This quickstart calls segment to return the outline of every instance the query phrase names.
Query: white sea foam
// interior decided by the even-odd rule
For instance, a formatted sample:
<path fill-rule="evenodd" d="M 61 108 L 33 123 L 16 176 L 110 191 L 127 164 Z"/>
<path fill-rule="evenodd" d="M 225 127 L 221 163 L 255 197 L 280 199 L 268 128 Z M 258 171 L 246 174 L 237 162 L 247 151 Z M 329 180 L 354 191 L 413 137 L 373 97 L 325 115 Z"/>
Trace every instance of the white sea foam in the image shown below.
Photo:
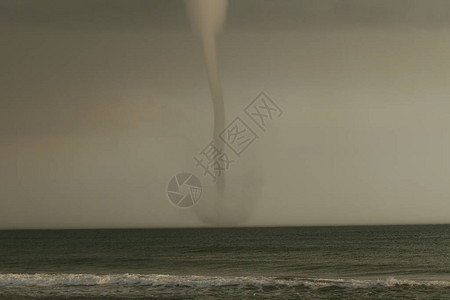
<path fill-rule="evenodd" d="M 106 275 L 84 274 L 49 274 L 41 273 L 39 274 L 0 274 L 0 287 L 42 287 L 65 286 L 105 286 L 109 285 L 118 286 L 146 286 L 164 288 L 196 288 L 225 287 L 253 287 L 257 288 L 270 287 L 286 288 L 295 287 L 301 287 L 315 289 L 330 287 L 345 288 L 377 288 L 402 286 L 413 287 L 431 287 L 450 288 L 450 281 L 417 281 L 391 278 L 383 280 L 330 279 L 294 278 L 258 277 L 239 277 L 189 276 L 184 276 L 153 274 L 116 274 Z"/>

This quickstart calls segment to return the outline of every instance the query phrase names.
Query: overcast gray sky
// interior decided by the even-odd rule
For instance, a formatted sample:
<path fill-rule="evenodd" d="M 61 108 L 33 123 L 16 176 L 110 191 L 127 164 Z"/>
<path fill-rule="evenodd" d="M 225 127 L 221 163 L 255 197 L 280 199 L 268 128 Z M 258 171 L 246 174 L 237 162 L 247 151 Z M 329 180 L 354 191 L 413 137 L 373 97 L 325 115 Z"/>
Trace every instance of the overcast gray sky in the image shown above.
<path fill-rule="evenodd" d="M 230 1 L 226 24 L 218 39 L 218 57 L 228 121 L 243 114 L 242 109 L 261 91 L 266 92 L 284 111 L 235 163 L 227 174 L 227 214 L 236 214 L 231 225 L 305 225 L 439 223 L 450 223 L 450 135 L 450 59 L 450 1 Z M 214 186 L 194 164 L 193 158 L 212 138 L 212 108 L 200 43 L 191 32 L 182 1 L 62 1 L 0 0 L 0 228 L 64 228 L 198 226 L 212 224 L 199 217 L 215 197 Z M 173 175 L 184 171 L 196 174 L 204 186 L 204 193 L 197 207 L 183 210 L 172 206 L 166 198 L 166 185 Z"/>

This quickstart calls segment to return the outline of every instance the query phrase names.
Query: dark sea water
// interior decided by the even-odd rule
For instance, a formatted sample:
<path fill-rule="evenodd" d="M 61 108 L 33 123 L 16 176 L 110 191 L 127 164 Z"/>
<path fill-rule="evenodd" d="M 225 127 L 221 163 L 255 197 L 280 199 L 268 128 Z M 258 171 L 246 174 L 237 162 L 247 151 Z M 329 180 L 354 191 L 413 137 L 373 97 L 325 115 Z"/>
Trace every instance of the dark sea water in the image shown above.
<path fill-rule="evenodd" d="M 427 226 L 309 227 L 217 229 L 160 229 L 124 230 L 0 231 L 0 299 L 100 299 L 133 298 L 200 299 L 233 298 L 238 299 L 299 299 L 306 298 L 329 299 L 450 299 L 450 225 L 431 225 Z"/>

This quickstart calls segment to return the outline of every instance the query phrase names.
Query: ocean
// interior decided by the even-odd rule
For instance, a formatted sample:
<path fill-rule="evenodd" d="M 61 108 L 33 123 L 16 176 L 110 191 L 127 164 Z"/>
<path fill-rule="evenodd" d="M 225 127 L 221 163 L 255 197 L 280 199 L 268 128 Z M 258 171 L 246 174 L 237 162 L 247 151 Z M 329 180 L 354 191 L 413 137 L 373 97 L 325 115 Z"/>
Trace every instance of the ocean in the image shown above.
<path fill-rule="evenodd" d="M 270 228 L 152 229 L 82 230 L 12 230 L 0 231 L 0 299 L 129 299 L 144 298 L 167 299 L 350 299 L 450 299 L 450 225 L 418 225 L 411 226 L 288 227 Z"/>

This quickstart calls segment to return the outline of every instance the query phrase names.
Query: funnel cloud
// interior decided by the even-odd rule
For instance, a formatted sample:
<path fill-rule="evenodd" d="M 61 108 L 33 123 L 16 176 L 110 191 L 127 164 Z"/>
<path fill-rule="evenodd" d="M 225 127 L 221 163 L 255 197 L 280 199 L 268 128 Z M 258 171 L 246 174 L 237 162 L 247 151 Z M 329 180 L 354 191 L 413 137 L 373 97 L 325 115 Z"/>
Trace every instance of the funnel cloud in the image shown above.
<path fill-rule="evenodd" d="M 202 43 L 209 82 L 211 96 L 213 104 L 214 118 L 213 136 L 214 142 L 219 149 L 223 149 L 223 143 L 218 137 L 220 133 L 225 127 L 225 108 L 223 99 L 222 88 L 218 69 L 216 43 L 216 35 L 222 28 L 226 18 L 227 0 L 185 0 L 188 15 L 194 30 L 199 36 Z M 224 188 L 224 176 L 218 176 L 217 183 L 218 190 L 222 192 Z"/>
<path fill-rule="evenodd" d="M 221 83 L 218 68 L 216 42 L 216 34 L 220 32 L 225 22 L 227 5 L 227 0 L 185 0 L 188 15 L 193 29 L 201 39 L 209 82 L 211 97 L 213 105 L 214 120 L 213 131 L 213 140 L 218 149 L 224 149 L 223 143 L 219 137 L 220 132 L 225 128 L 225 107 L 224 103 Z M 220 174 L 216 170 L 216 194 L 208 199 L 210 207 L 207 211 L 200 211 L 200 218 L 211 224 L 215 223 L 219 223 L 223 216 L 224 210 L 224 201 L 227 201 L 224 193 L 225 185 L 225 173 Z M 207 217 L 204 216 L 206 212 Z"/>

